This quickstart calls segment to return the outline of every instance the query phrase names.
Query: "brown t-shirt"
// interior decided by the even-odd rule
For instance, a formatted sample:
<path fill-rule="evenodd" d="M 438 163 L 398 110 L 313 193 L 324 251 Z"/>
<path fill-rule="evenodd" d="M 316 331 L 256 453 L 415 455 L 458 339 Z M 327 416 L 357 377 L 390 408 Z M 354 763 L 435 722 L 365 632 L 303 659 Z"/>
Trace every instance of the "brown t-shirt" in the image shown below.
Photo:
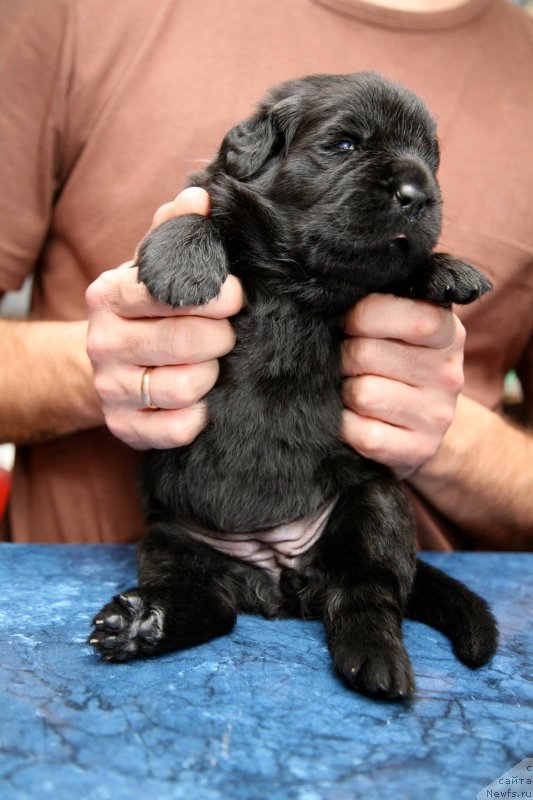
<path fill-rule="evenodd" d="M 0 163 L 0 289 L 16 289 L 27 275 L 34 272 L 32 319 L 77 320 L 85 318 L 84 292 L 88 284 L 102 271 L 130 259 L 157 206 L 175 196 L 192 173 L 213 156 L 223 134 L 276 82 L 309 73 L 376 69 L 420 93 L 438 120 L 442 150 L 441 182 L 444 199 L 443 247 L 481 267 L 495 283 L 494 293 L 459 313 L 467 326 L 466 393 L 495 410 L 500 405 L 504 373 L 513 366 L 532 377 L 533 209 L 533 104 L 533 24 L 506 0 L 471 0 L 457 10 L 428 14 L 392 11 L 354 0 L 79 0 L 3 0 L 0 51 L 1 158 Z M 14 541 L 135 541 L 142 532 L 136 475 L 139 456 L 101 428 L 18 450 L 8 522 Z M 427 508 L 419 514 L 419 540 L 424 547 L 468 546 L 468 536 L 450 532 Z"/>

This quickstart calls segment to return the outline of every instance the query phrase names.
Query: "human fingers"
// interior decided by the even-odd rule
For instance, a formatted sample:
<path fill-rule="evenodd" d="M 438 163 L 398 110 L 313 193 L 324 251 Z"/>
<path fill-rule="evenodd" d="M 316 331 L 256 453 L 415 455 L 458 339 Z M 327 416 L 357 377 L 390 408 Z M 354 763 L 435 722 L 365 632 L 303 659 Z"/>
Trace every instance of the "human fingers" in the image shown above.
<path fill-rule="evenodd" d="M 464 330 L 461 325 L 448 348 L 435 349 L 420 345 L 412 345 L 403 341 L 356 336 L 345 339 L 341 349 L 341 370 L 343 376 L 352 377 L 367 375 L 376 375 L 403 382 L 411 386 L 423 387 L 429 384 L 457 394 L 463 387 L 463 356 Z"/>
<path fill-rule="evenodd" d="M 221 319 L 235 315 L 241 310 L 244 300 L 242 285 L 235 276 L 229 275 L 224 283 L 218 296 L 202 306 L 188 306 L 175 309 L 168 305 L 155 300 L 150 294 L 146 286 L 138 281 L 138 269 L 134 267 L 127 268 L 117 268 L 103 272 L 89 287 L 86 294 L 86 301 L 89 309 L 94 315 L 103 309 L 126 319 L 197 316 Z M 122 267 L 130 266 L 133 262 L 127 262 Z"/>
<path fill-rule="evenodd" d="M 343 419 L 343 438 L 353 449 L 391 468 L 399 478 L 406 477 L 424 464 L 437 451 L 448 428 L 453 421 L 458 393 L 458 387 L 441 386 L 428 380 L 419 386 L 412 386 L 401 380 L 396 380 L 375 375 L 364 375 L 343 380 L 342 397 L 345 408 Z"/>
<path fill-rule="evenodd" d="M 149 232 L 163 223 L 176 216 L 188 214 L 199 214 L 203 216 L 208 216 L 210 211 L 210 199 L 207 191 L 199 187 L 189 187 L 179 193 L 175 199 L 160 206 L 154 214 Z"/>
<path fill-rule="evenodd" d="M 114 297 L 120 297 L 124 285 L 137 290 L 135 284 L 122 282 L 123 276 L 130 271 L 117 269 L 92 292 L 88 292 L 89 320 L 87 350 L 93 365 L 95 388 L 98 393 L 108 428 L 120 439 L 136 449 L 176 447 L 190 442 L 202 429 L 207 419 L 205 407 L 199 400 L 213 385 L 218 375 L 218 364 L 215 359 L 229 352 L 235 344 L 235 334 L 229 320 L 187 315 L 133 319 L 123 318 L 114 310 L 117 306 Z M 140 406 L 141 376 L 147 366 L 159 366 L 151 374 L 159 416 L 155 419 Z M 110 300 L 106 288 L 116 289 L 117 281 L 120 289 Z M 149 298 L 150 307 L 154 302 Z"/>
<path fill-rule="evenodd" d="M 235 345 L 235 332 L 228 320 L 215 320 L 190 316 L 178 319 L 168 318 L 133 320 L 108 319 L 100 326 L 95 320 L 90 320 L 87 344 L 88 352 L 93 365 L 119 364 L 141 366 L 160 366 L 199 363 L 226 355 Z"/>
<path fill-rule="evenodd" d="M 165 410 L 161 409 L 156 410 L 146 409 L 142 411 L 134 411 L 128 414 L 120 411 L 115 405 L 106 415 L 106 424 L 110 431 L 118 438 L 136 450 L 157 449 L 166 449 L 184 446 L 191 443 L 203 429 L 207 423 L 207 407 L 205 402 L 201 401 L 191 406 L 178 409 Z"/>
<path fill-rule="evenodd" d="M 146 233 L 146 237 L 153 230 L 174 217 L 189 214 L 199 214 L 203 216 L 208 216 L 210 212 L 210 201 L 209 194 L 203 189 L 199 187 L 188 187 L 177 195 L 175 199 L 163 204 L 155 211 L 150 225 Z M 135 253 L 135 261 L 136 259 L 140 242 Z"/>
<path fill-rule="evenodd" d="M 176 409 L 192 406 L 205 396 L 216 382 L 219 372 L 219 363 L 216 359 L 195 364 L 151 367 L 149 377 L 149 393 L 152 403 L 160 409 Z M 103 372 L 95 378 L 95 384 L 103 406 L 107 409 L 115 405 L 128 410 L 145 410 L 146 402 L 143 396 L 143 377 L 147 368 L 143 367 L 119 365 L 113 371 Z"/>
<path fill-rule="evenodd" d="M 181 319 L 139 320 L 125 320 L 111 316 L 92 325 L 90 317 L 87 348 L 93 367 L 95 388 L 99 396 L 107 427 L 120 439 L 136 449 L 175 447 L 188 443 L 200 432 L 206 421 L 205 403 L 198 402 L 213 386 L 218 376 L 218 357 L 233 348 L 235 335 L 229 321 L 186 317 Z M 146 367 L 160 364 L 150 374 L 150 395 L 158 410 L 153 412 L 157 419 L 153 418 L 151 410 L 143 407 L 141 380 Z M 168 326 L 168 330 L 161 332 L 162 325 Z"/>
<path fill-rule="evenodd" d="M 434 455 L 440 443 L 432 436 L 420 431 L 416 432 L 393 425 L 378 419 L 364 417 L 355 413 L 349 409 L 344 409 L 342 415 L 340 437 L 345 443 L 365 457 L 387 466 L 393 471 L 397 479 L 401 480 L 414 473 L 417 469 Z"/>
<path fill-rule="evenodd" d="M 196 365 L 154 368 L 149 372 L 147 385 L 143 382 L 144 368 L 115 369 L 107 373 L 100 371 L 95 373 L 95 382 L 108 428 L 115 436 L 136 449 L 180 447 L 189 443 L 200 433 L 207 421 L 207 406 L 201 399 L 215 384 L 219 369 L 218 361 L 214 360 Z M 147 407 L 143 391 L 147 390 L 155 409 Z"/>
<path fill-rule="evenodd" d="M 449 346 L 453 341 L 457 333 L 457 319 L 451 310 L 435 306 L 424 301 L 407 299 L 390 295 L 372 294 L 360 301 L 346 313 L 344 323 L 345 332 L 350 336 L 360 336 L 384 339 L 396 339 L 415 345 L 420 345 L 437 349 Z"/>
<path fill-rule="evenodd" d="M 450 310 L 435 308 L 426 303 L 388 296 L 372 295 L 350 310 L 346 319 L 346 329 L 351 335 L 342 346 L 343 400 L 346 408 L 343 420 L 343 436 L 348 444 L 363 454 L 391 468 L 398 477 L 405 477 L 417 469 L 436 452 L 453 418 L 457 397 L 463 386 L 463 353 L 465 334 L 463 325 Z"/>
<path fill-rule="evenodd" d="M 88 329 L 87 350 L 93 365 L 95 386 L 100 398 L 107 425 L 117 437 L 136 448 L 181 446 L 192 440 L 206 424 L 206 404 L 200 400 L 216 381 L 219 367 L 216 359 L 230 351 L 235 343 L 235 334 L 227 318 L 239 312 L 244 301 L 241 283 L 233 276 L 229 276 L 217 298 L 201 307 L 185 307 L 174 309 L 153 299 L 144 284 L 138 282 L 138 271 L 132 262 L 126 262 L 122 267 L 103 273 L 89 288 L 86 294 L 88 313 Z M 180 214 L 209 214 L 209 196 L 204 190 L 194 187 L 181 193 L 175 200 L 160 207 L 152 219 L 152 228 Z M 157 368 L 150 371 L 151 389 L 158 410 L 142 408 L 141 379 L 147 367 Z"/>
<path fill-rule="evenodd" d="M 378 376 L 366 375 L 347 379 L 343 383 L 341 394 L 344 406 L 364 418 L 377 420 L 403 429 L 439 437 L 443 435 L 453 420 L 455 402 L 449 403 L 448 394 L 437 388 L 414 387 L 401 382 Z"/>

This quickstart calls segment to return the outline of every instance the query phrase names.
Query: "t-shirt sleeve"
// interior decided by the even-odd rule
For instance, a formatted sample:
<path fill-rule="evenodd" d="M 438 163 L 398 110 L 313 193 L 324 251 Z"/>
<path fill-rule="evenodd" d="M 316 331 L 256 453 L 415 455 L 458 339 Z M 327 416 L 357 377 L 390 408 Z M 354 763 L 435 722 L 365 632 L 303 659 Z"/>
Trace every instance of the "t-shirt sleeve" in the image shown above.
<path fill-rule="evenodd" d="M 32 273 L 47 234 L 55 194 L 59 185 L 65 90 L 68 80 L 71 27 L 71 5 L 69 0 L 0 0 L 0 110 L 0 291 L 19 288 L 27 275 Z"/>

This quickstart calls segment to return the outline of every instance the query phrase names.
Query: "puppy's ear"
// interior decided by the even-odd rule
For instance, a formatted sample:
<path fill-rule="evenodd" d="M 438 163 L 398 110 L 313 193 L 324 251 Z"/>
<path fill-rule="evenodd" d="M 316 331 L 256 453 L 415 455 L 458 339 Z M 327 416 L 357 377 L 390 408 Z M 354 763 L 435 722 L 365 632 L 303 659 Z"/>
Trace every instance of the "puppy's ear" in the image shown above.
<path fill-rule="evenodd" d="M 238 180 L 248 180 L 259 172 L 269 160 L 286 151 L 297 129 L 300 116 L 298 102 L 293 96 L 274 103 L 265 102 L 256 114 L 243 121 L 230 130 L 223 140 L 219 155 L 226 173 Z"/>

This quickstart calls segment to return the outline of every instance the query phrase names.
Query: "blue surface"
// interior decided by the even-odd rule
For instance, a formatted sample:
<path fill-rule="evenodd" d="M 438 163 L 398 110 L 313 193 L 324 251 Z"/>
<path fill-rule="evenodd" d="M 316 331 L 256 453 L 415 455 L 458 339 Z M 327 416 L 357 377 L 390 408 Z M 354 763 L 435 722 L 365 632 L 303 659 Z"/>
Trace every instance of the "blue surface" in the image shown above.
<path fill-rule="evenodd" d="M 405 622 L 405 638 L 417 678 L 416 698 L 409 704 L 377 702 L 349 692 L 333 675 L 320 623 L 241 617 L 233 634 L 198 648 L 149 660 L 118 664 L 102 663 L 85 642 L 91 617 L 111 595 L 135 583 L 134 550 L 126 547 L 0 545 L 0 751 L 0 797 L 4 800 L 140 799 L 235 800 L 349 800 L 353 798 L 474 799 L 478 791 L 533 751 L 533 711 L 532 660 L 533 554 L 423 554 L 427 560 L 466 582 L 490 601 L 501 626 L 501 648 L 488 667 L 472 672 L 453 658 L 446 638 L 418 623 Z"/>

